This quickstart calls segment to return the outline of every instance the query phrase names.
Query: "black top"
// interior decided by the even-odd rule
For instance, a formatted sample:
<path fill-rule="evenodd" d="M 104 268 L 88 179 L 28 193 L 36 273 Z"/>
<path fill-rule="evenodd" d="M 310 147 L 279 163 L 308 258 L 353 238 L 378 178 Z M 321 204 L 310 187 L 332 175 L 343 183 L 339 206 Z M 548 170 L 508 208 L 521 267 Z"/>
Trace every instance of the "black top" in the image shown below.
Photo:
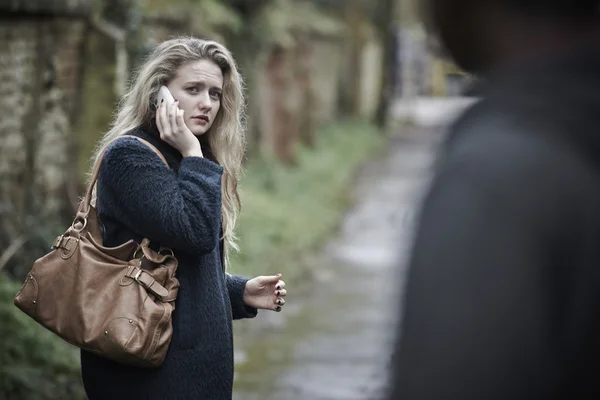
<path fill-rule="evenodd" d="M 178 151 L 154 136 L 144 131 L 137 131 L 131 134 L 144 138 L 159 149 L 169 163 L 168 168 L 151 149 L 134 138 L 121 138 L 110 145 L 104 156 L 98 182 L 98 212 L 104 227 L 103 237 L 105 246 L 116 246 L 132 239 L 139 241 L 145 236 L 154 243 L 172 248 L 179 261 L 177 277 L 181 283 L 173 317 L 173 338 L 164 364 L 159 369 L 147 369 L 121 365 L 82 350 L 82 372 L 85 388 L 90 399 L 230 399 L 232 394 L 233 362 L 232 319 L 254 317 L 257 310 L 245 306 L 242 299 L 246 278 L 226 275 L 222 267 L 221 229 L 221 180 L 223 168 L 212 161 L 199 157 L 182 157 Z"/>
<path fill-rule="evenodd" d="M 402 331 L 394 360 L 391 399 L 503 399 L 574 399 L 600 396 L 600 172 L 600 55 L 596 50 L 580 51 L 521 70 L 506 71 L 493 77 L 483 92 L 485 97 L 456 122 L 440 155 L 437 172 L 424 202 L 409 266 Z"/>

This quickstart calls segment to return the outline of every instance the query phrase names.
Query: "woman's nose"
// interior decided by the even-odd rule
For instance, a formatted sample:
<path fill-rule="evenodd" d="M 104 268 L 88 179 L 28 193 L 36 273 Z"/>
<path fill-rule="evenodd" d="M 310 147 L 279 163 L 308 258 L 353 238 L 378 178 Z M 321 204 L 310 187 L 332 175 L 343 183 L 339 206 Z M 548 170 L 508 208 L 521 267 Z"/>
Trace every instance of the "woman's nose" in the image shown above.
<path fill-rule="evenodd" d="M 212 106 L 210 96 L 208 92 L 203 92 L 201 96 L 199 96 L 198 107 L 202 110 L 209 110 Z"/>

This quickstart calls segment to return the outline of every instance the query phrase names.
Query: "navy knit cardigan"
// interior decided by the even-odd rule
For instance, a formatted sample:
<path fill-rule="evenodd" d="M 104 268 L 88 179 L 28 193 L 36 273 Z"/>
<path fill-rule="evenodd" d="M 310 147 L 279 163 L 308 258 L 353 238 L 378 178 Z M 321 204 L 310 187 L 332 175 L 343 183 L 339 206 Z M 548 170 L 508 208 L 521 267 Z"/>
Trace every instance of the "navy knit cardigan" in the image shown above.
<path fill-rule="evenodd" d="M 210 160 L 198 157 L 182 157 L 178 151 L 150 133 L 140 130 L 130 133 L 145 139 L 157 147 L 168 161 L 169 169 L 152 150 L 134 138 L 121 138 L 110 145 L 104 156 L 98 182 L 98 211 L 103 227 L 103 237 L 105 246 L 117 246 L 131 239 L 138 241 L 145 237 L 156 243 L 172 248 L 179 261 L 177 276 L 181 284 L 173 317 L 173 338 L 164 364 L 157 369 L 147 369 L 119 364 L 82 350 L 81 357 L 84 386 L 90 400 L 103 399 L 208 399 L 212 400 L 231 399 L 233 380 L 233 352 L 232 319 L 256 317 L 257 310 L 243 305 L 243 292 L 247 279 L 226 274 L 223 269 L 221 230 L 221 180 L 223 168 Z"/>

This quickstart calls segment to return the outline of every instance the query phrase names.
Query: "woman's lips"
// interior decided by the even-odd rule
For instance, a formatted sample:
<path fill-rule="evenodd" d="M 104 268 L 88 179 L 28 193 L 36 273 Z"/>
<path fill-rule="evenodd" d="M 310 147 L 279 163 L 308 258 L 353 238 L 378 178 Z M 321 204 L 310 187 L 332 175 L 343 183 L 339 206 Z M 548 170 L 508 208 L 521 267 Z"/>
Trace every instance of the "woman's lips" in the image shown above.
<path fill-rule="evenodd" d="M 192 118 L 196 124 L 203 125 L 207 124 L 209 122 L 209 118 L 205 116 L 195 116 L 197 117 L 192 117 Z"/>

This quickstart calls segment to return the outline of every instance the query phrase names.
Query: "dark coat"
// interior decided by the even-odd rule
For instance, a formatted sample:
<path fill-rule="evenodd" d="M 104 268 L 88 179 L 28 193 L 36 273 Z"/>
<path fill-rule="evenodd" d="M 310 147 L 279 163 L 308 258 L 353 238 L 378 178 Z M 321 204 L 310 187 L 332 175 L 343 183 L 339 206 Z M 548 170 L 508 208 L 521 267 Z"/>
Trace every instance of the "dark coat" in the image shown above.
<path fill-rule="evenodd" d="M 143 399 L 231 399 L 233 379 L 233 352 L 232 319 L 255 317 L 257 310 L 243 305 L 243 293 L 247 279 L 226 274 L 222 267 L 221 220 L 221 181 L 223 168 L 209 160 L 198 157 L 183 158 L 177 150 L 148 133 L 140 130 L 132 133 L 153 143 L 169 162 L 169 169 L 152 150 L 133 138 L 121 138 L 110 145 L 104 156 L 98 182 L 98 212 L 103 224 L 103 238 L 106 246 L 116 246 L 132 239 L 139 241 L 145 236 L 154 243 L 172 248 L 179 261 L 177 276 L 181 284 L 173 317 L 173 336 L 165 362 L 159 369 L 147 369 L 122 365 L 83 351 L 81 355 L 83 381 L 90 400 Z"/>
<path fill-rule="evenodd" d="M 436 399 L 509 399 L 516 400 L 600 398 L 600 54 L 596 45 L 591 49 L 583 49 L 518 70 L 498 72 L 482 90 L 483 98 L 452 127 L 449 138 L 441 153 L 437 172 L 424 202 L 410 261 L 402 325 L 393 370 L 391 399 L 415 400 Z"/>

